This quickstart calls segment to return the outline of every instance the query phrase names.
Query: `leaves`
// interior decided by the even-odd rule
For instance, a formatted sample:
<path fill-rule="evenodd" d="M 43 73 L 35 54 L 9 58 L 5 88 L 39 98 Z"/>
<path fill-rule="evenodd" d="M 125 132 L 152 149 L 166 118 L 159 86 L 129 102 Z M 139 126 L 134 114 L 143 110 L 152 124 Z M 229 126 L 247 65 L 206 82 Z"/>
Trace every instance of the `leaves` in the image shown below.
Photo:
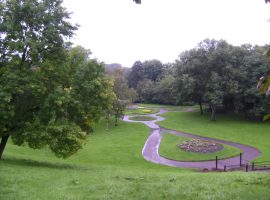
<path fill-rule="evenodd" d="M 249 117 L 261 119 L 264 114 L 268 112 L 267 104 L 264 96 L 260 95 L 256 89 L 257 78 L 269 70 L 269 62 L 263 53 L 266 47 L 246 45 L 242 45 L 241 47 L 233 46 L 222 40 L 218 41 L 207 39 L 200 43 L 197 48 L 192 49 L 181 54 L 176 64 L 176 72 L 175 87 L 178 94 L 178 98 L 180 102 L 191 101 L 199 103 L 207 103 L 212 108 L 216 108 L 216 106 L 224 111 L 244 112 Z M 265 92 L 269 89 L 268 80 L 265 78 L 260 81 L 257 88 L 261 91 Z"/>
<path fill-rule="evenodd" d="M 269 120 L 270 118 L 270 114 L 268 114 L 263 117 L 263 121 Z"/>
<path fill-rule="evenodd" d="M 62 1 L 60 0 L 43 1 L 31 0 L 23 1 L 25 0 L 14 1 L 12 0 L 2 1 L 3 8 L 1 13 L 3 17 L 0 29 L 0 39 L 2 42 L 2 48 L 0 48 L 0 61 L 7 61 L 11 59 L 17 59 L 32 66 L 37 64 L 47 59 L 57 60 L 61 62 L 59 58 L 63 58 L 65 45 L 64 38 L 72 37 L 73 31 L 77 29 L 77 27 L 68 22 L 70 15 L 61 5 Z"/>
<path fill-rule="evenodd" d="M 269 95 L 270 93 L 270 75 L 266 76 L 261 77 L 257 85 L 257 88 L 259 92 L 264 93 L 267 95 Z"/>
<path fill-rule="evenodd" d="M 75 153 L 81 148 L 86 138 L 86 131 L 91 131 L 94 122 L 98 120 L 105 109 L 111 108 L 114 100 L 113 86 L 112 82 L 104 77 L 104 65 L 89 58 L 90 51 L 80 47 L 70 48 L 70 43 L 65 41 L 73 35 L 77 27 L 69 23 L 70 14 L 61 5 L 63 0 L 48 0 L 44 1 L 34 0 L 7 0 L 0 2 L 0 83 L 0 131 L 0 136 L 7 134 L 11 135 L 13 142 L 18 145 L 27 144 L 32 148 L 37 149 L 47 146 L 54 152 L 57 157 L 67 158 Z"/>

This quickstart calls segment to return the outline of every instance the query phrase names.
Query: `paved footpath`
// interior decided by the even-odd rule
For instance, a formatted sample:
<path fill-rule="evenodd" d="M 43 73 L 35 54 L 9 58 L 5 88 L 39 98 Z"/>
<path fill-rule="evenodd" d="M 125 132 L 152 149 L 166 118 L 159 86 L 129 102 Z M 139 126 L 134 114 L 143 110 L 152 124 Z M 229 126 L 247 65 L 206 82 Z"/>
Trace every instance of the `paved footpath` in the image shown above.
<path fill-rule="evenodd" d="M 124 116 L 123 120 L 129 122 L 139 122 L 143 123 L 148 126 L 151 130 L 150 134 L 144 145 L 142 152 L 143 157 L 147 160 L 151 162 L 169 166 L 177 167 L 182 168 L 191 168 L 206 169 L 210 170 L 216 167 L 216 160 L 206 161 L 196 161 L 192 162 L 171 160 L 160 156 L 158 151 L 160 143 L 162 138 L 162 134 L 165 132 L 167 133 L 179 135 L 187 137 L 199 139 L 210 140 L 215 141 L 219 143 L 229 145 L 241 149 L 242 153 L 242 164 L 245 164 L 259 156 L 261 154 L 259 150 L 255 148 L 245 145 L 237 143 L 216 139 L 209 138 L 195 135 L 181 132 L 173 130 L 160 127 L 156 122 L 165 120 L 165 118 L 157 115 L 167 112 L 168 111 L 164 109 L 160 109 L 159 113 L 147 115 L 147 116 L 151 116 L 156 118 L 156 120 L 150 121 L 137 121 L 129 120 L 129 116 Z M 218 160 L 218 168 L 223 170 L 224 165 L 229 166 L 235 165 L 235 166 L 239 165 L 240 161 L 240 156 L 236 156 L 231 158 L 226 159 Z M 230 167 L 227 167 L 228 170 Z"/>

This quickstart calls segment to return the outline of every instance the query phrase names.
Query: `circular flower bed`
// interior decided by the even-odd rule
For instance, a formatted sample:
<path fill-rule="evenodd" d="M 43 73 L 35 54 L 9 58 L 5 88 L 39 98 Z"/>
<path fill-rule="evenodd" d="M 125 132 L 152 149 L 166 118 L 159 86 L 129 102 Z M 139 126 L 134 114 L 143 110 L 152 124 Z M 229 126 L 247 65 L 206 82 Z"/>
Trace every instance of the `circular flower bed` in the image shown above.
<path fill-rule="evenodd" d="M 178 145 L 179 147 L 185 151 L 189 152 L 198 153 L 211 153 L 219 151 L 223 149 L 223 146 L 220 144 L 213 141 L 209 141 L 197 139 L 193 139 L 184 142 Z"/>

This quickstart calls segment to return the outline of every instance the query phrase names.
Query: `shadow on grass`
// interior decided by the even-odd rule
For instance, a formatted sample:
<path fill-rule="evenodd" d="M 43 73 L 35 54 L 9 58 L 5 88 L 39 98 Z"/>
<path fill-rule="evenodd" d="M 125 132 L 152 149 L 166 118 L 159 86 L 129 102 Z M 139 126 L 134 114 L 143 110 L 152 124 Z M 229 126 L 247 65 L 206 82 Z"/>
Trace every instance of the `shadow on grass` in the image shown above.
<path fill-rule="evenodd" d="M 88 168 L 76 165 L 59 163 L 55 163 L 43 161 L 38 161 L 29 159 L 25 159 L 15 158 L 10 157 L 2 160 L 0 160 L 0 164 L 2 162 L 10 165 L 14 165 L 30 167 L 38 167 L 54 169 L 58 169 L 73 170 L 89 170 Z"/>

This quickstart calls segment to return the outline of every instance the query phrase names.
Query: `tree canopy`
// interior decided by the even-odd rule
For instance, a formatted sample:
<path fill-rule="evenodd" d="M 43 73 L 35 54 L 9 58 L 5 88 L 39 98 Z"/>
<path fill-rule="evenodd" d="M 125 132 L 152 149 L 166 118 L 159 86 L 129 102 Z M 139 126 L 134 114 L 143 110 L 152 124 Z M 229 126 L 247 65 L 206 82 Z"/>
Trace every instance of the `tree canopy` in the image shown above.
<path fill-rule="evenodd" d="M 261 75 L 268 71 L 270 62 L 264 55 L 266 47 L 243 45 L 241 47 L 233 46 L 222 40 L 218 41 L 214 40 L 205 40 L 195 48 L 182 54 L 176 66 L 177 71 L 176 84 L 177 91 L 180 95 L 180 101 L 190 100 L 199 103 L 207 103 L 212 111 L 212 120 L 215 120 L 215 114 L 217 110 L 241 112 L 253 118 L 261 118 L 267 111 L 267 107 L 265 103 L 266 99 L 257 92 L 256 87 L 257 81 Z"/>
<path fill-rule="evenodd" d="M 99 119 L 105 109 L 111 108 L 115 97 L 112 88 L 114 83 L 104 76 L 104 68 L 103 64 L 89 58 L 90 51 L 80 47 L 71 48 L 68 40 L 74 33 L 77 27 L 69 22 L 70 15 L 62 6 L 62 0 L 49 0 L 45 1 L 33 0 L 6 0 L 2 0 L 0 6 L 2 14 L 0 18 L 0 61 L 0 135 L 1 139 L 0 148 L 0 159 L 10 136 L 16 145 L 28 144 L 32 148 L 40 148 L 48 146 L 56 156 L 65 158 L 74 154 L 80 149 L 87 138 L 86 133 L 92 130 L 93 123 Z"/>
<path fill-rule="evenodd" d="M 225 112 L 232 112 L 243 113 L 246 117 L 254 119 L 262 119 L 265 114 L 270 113 L 269 108 L 270 103 L 268 98 L 264 95 L 268 88 L 268 79 L 270 60 L 264 55 L 269 46 L 254 46 L 247 44 L 239 46 L 234 46 L 223 40 L 214 40 L 206 39 L 198 44 L 195 48 L 191 49 L 180 54 L 178 59 L 173 64 L 163 64 L 156 60 L 151 60 L 142 62 L 136 61 L 127 76 L 129 85 L 137 91 L 138 95 L 137 101 L 142 102 L 168 104 L 177 104 L 188 105 L 196 103 L 200 105 L 202 115 L 204 110 L 212 112 L 212 120 L 216 120 L 216 113 Z M 256 85 L 261 76 L 264 76 L 258 89 L 265 92 L 262 94 L 257 90 Z M 203 105 L 208 106 L 208 109 L 203 109 Z"/>

